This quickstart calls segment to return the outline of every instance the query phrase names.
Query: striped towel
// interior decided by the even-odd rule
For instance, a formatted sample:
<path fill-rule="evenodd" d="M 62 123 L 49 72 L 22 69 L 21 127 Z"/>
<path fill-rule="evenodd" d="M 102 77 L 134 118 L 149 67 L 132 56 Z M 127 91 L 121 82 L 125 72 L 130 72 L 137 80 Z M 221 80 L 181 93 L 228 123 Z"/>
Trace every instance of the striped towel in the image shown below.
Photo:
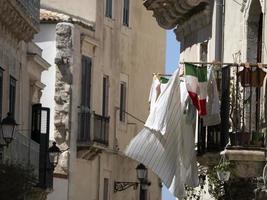
<path fill-rule="evenodd" d="M 194 187 L 198 185 L 198 180 L 196 160 L 194 149 L 194 129 L 192 124 L 186 124 L 185 116 L 182 111 L 180 95 L 180 90 L 179 71 L 177 70 L 166 85 L 166 88 L 161 93 L 149 115 L 144 128 L 140 131 L 136 137 L 132 139 L 125 152 L 127 156 L 142 163 L 151 169 L 160 177 L 163 182 L 176 197 L 181 198 L 185 197 L 185 184 Z M 185 97 L 187 93 L 184 85 Z"/>

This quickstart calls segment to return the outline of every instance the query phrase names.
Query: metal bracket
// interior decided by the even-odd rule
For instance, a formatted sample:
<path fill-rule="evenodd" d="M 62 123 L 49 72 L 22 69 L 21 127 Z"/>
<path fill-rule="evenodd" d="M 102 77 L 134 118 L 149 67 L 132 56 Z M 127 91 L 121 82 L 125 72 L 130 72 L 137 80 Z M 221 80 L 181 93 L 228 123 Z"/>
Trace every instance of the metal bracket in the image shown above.
<path fill-rule="evenodd" d="M 122 191 L 127 189 L 131 187 L 133 187 L 134 190 L 136 190 L 138 186 L 139 183 L 137 182 L 116 182 L 115 180 L 114 185 L 114 192 Z"/>

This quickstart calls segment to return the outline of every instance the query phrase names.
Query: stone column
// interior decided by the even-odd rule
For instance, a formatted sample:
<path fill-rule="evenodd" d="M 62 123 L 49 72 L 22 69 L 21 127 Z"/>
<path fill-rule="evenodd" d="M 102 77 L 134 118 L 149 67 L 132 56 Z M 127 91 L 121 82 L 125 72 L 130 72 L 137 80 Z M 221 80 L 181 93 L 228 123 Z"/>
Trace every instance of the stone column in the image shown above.
<path fill-rule="evenodd" d="M 73 65 L 73 24 L 69 23 L 59 23 L 56 27 L 56 54 L 55 63 L 57 66 L 56 73 L 55 98 L 55 111 L 54 122 L 55 126 L 54 135 L 55 139 L 61 150 L 69 149 L 69 136 L 71 128 L 71 122 L 70 124 L 71 114 L 71 87 L 73 79 L 72 71 Z M 60 157 L 59 163 L 57 169 L 54 171 L 57 173 L 63 173 L 67 174 L 68 168 L 68 152 L 64 152 Z"/>

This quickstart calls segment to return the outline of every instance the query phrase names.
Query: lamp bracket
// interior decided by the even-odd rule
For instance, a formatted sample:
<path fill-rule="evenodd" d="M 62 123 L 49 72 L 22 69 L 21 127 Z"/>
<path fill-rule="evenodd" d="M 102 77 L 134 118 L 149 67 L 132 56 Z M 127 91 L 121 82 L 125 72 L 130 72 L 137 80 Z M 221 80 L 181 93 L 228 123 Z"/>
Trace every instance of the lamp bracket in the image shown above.
<path fill-rule="evenodd" d="M 139 183 L 137 182 L 119 182 L 115 181 L 114 184 L 114 192 L 123 191 L 131 187 L 133 187 L 134 190 L 136 190 L 138 186 Z"/>

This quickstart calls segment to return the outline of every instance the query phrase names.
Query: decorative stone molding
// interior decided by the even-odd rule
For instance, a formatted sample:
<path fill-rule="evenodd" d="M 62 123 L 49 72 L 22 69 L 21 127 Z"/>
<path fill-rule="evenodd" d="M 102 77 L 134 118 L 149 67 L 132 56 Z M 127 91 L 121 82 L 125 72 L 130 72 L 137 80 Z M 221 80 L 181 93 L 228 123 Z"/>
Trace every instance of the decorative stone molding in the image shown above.
<path fill-rule="evenodd" d="M 17 38 L 20 40 L 23 40 L 27 42 L 31 40 L 33 38 L 34 34 L 38 32 L 38 24 L 33 20 L 31 16 L 28 15 L 17 1 L 11 0 L 8 1 L 4 0 L 0 0 L 0 23 L 1 23 L 11 31 L 15 36 Z M 35 8 L 38 9 L 40 8 Z"/>
<path fill-rule="evenodd" d="M 209 5 L 214 1 L 210 0 L 145 0 L 144 5 L 148 10 L 152 10 L 155 18 L 160 26 L 165 29 L 171 29 L 177 26 L 177 25 L 181 25 L 187 21 L 193 16 L 198 13 L 201 12 L 207 8 L 205 7 Z"/>
<path fill-rule="evenodd" d="M 73 78 L 72 74 L 73 52 L 73 24 L 64 22 L 56 24 L 56 55 L 55 62 L 57 66 L 56 74 L 55 97 L 54 96 L 55 104 L 55 110 L 54 123 L 55 127 L 54 134 L 55 139 L 60 148 L 61 149 L 65 149 L 69 148 L 69 137 L 71 126 L 70 122 L 71 112 L 71 90 L 72 78 Z M 60 166 L 56 168 L 56 173 L 65 173 L 68 171 L 67 166 L 63 165 L 65 166 Z M 68 156 L 61 156 L 59 163 L 67 163 Z"/>

